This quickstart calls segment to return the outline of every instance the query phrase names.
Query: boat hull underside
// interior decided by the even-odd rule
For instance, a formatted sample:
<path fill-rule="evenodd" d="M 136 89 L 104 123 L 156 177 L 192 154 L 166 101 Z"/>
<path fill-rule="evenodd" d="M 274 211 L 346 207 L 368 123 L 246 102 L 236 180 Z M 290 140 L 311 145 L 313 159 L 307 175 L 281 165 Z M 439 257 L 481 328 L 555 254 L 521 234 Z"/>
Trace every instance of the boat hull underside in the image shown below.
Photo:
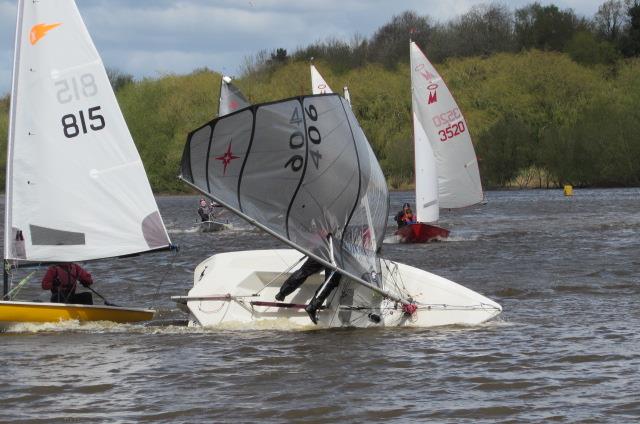
<path fill-rule="evenodd" d="M 233 328 L 292 328 L 313 326 L 304 308 L 324 279 L 323 273 L 313 275 L 297 290 L 286 298 L 283 303 L 276 302 L 274 297 L 285 280 L 300 264 L 289 270 L 302 256 L 296 250 L 264 250 L 225 253 L 212 256 L 198 265 L 194 274 L 195 284 L 187 296 L 175 300 L 189 311 L 193 325 Z M 318 328 L 345 327 L 371 327 L 390 326 L 429 327 L 453 325 L 476 325 L 497 316 L 501 310 L 500 305 L 475 292 L 444 278 L 410 266 L 384 261 L 383 277 L 387 282 L 391 279 L 401 286 L 404 294 L 411 296 L 419 308 L 413 315 L 404 314 L 401 304 L 389 300 L 351 280 L 343 278 L 339 286 L 327 300 L 326 307 L 318 312 Z"/>
<path fill-rule="evenodd" d="M 0 301 L 0 327 L 6 327 L 20 323 L 34 323 L 57 322 L 69 320 L 83 321 L 110 321 L 118 323 L 128 323 L 152 320 L 155 310 L 124 308 L 119 307 L 96 305 L 78 305 L 51 303 L 8 301 Z"/>

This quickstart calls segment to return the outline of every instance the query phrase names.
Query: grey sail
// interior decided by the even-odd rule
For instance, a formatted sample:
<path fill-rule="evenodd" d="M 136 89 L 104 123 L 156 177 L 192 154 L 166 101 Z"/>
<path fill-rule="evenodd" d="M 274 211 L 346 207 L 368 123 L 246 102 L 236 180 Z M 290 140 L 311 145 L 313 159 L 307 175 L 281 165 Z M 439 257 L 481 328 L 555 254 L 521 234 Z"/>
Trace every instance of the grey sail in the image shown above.
<path fill-rule="evenodd" d="M 348 103 L 336 94 L 297 97 L 272 103 L 258 104 L 214 120 L 189 134 L 182 160 L 181 179 L 220 202 L 254 224 L 266 230 L 300 251 L 335 267 L 350 277 L 376 284 L 372 271 L 380 272 L 377 250 L 383 240 L 389 208 L 389 197 L 385 179 L 373 152 Z"/>
<path fill-rule="evenodd" d="M 231 77 L 223 76 L 221 81 L 220 92 L 219 107 L 218 116 L 223 116 L 251 105 L 248 101 L 237 87 L 231 83 Z"/>

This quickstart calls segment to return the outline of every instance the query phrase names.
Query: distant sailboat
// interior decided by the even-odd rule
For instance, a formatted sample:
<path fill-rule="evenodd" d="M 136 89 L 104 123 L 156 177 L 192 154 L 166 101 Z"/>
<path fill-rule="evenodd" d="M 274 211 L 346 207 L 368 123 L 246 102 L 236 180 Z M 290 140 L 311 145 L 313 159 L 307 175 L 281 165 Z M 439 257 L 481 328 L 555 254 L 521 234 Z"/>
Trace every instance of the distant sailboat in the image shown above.
<path fill-rule="evenodd" d="M 184 151 L 180 178 L 191 187 L 212 198 L 240 217 L 295 249 L 234 252 L 213 255 L 195 268 L 194 285 L 187 296 L 175 296 L 174 300 L 190 314 L 192 325 L 213 326 L 229 325 L 239 328 L 265 328 L 270 325 L 307 326 L 310 322 L 304 308 L 323 279 L 321 275 L 314 275 L 294 293 L 292 303 L 275 302 L 274 297 L 279 287 L 306 255 L 343 276 L 339 287 L 328 300 L 328 306 L 320 312 L 318 325 L 322 327 L 415 326 L 423 327 L 456 324 L 475 324 L 488 320 L 501 312 L 500 306 L 489 299 L 455 283 L 416 268 L 380 258 L 379 253 L 387 222 L 389 199 L 385 178 L 363 131 L 345 99 L 334 93 L 299 97 L 255 105 L 235 113 L 215 119 L 190 133 Z M 234 159 L 224 162 L 217 161 L 215 157 L 230 151 Z"/>
<path fill-rule="evenodd" d="M 219 101 L 218 116 L 221 117 L 250 106 L 249 102 L 241 92 L 232 82 L 231 77 L 223 75 L 221 79 Z M 197 227 L 200 232 L 216 232 L 232 228 L 228 221 L 224 221 L 220 219 L 220 214 L 224 213 L 223 209 L 212 203 L 212 207 L 210 207 L 209 219 L 205 221 L 198 221 Z M 216 158 L 219 160 L 225 160 L 224 154 Z"/>
<path fill-rule="evenodd" d="M 152 192 L 142 163 L 112 90 L 102 62 L 73 0 L 45 1 L 21 1 L 18 5 L 7 160 L 4 245 L 5 273 L 4 295 L 6 300 L 9 287 L 7 268 L 48 263 L 85 261 L 169 249 L 171 244 Z M 85 321 L 102 320 L 130 322 L 150 319 L 155 311 L 107 306 L 11 301 L 0 301 L 0 326 L 18 322 L 54 322 L 67 319 Z"/>
<path fill-rule="evenodd" d="M 454 209 L 482 203 L 483 195 L 477 160 L 466 122 L 451 93 L 442 78 L 415 43 L 411 41 L 410 48 L 413 127 L 414 132 L 417 223 L 404 226 L 397 231 L 403 242 L 422 242 L 447 237 L 450 231 L 433 225 L 439 218 L 439 208 Z"/>
<path fill-rule="evenodd" d="M 249 102 L 237 87 L 232 83 L 232 79 L 227 76 L 222 76 L 221 81 L 218 116 L 220 117 L 244 108 L 250 106 Z"/>
<path fill-rule="evenodd" d="M 333 93 L 331 88 L 314 65 L 311 63 L 310 67 L 312 86 L 312 94 L 328 94 Z M 343 96 L 347 101 L 350 106 L 351 104 L 351 99 L 348 87 L 344 85 L 343 92 Z"/>

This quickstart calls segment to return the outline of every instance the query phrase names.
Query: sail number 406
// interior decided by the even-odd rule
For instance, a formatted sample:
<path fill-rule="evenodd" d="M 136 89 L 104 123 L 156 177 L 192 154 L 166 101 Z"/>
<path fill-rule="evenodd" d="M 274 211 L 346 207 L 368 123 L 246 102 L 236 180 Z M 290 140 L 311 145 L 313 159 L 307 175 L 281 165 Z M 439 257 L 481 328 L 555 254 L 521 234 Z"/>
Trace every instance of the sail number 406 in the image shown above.
<path fill-rule="evenodd" d="M 458 122 L 450 125 L 444 129 L 437 132 L 440 136 L 440 141 L 444 142 L 450 140 L 466 131 L 466 128 L 463 120 Z"/>
<path fill-rule="evenodd" d="M 290 135 L 289 144 L 290 149 L 296 150 L 301 148 L 305 145 L 304 133 L 298 130 Z M 304 160 L 303 156 L 299 154 L 295 154 L 285 163 L 284 167 L 290 167 L 295 172 L 299 171 L 304 166 Z M 313 144 L 318 145 L 321 143 L 321 135 L 316 126 L 312 125 L 307 128 L 307 135 L 309 139 Z M 318 120 L 318 112 L 314 105 L 310 105 L 305 111 L 307 117 L 314 122 Z M 322 156 L 318 150 L 310 149 L 309 154 L 317 170 L 319 167 L 319 162 Z M 289 123 L 299 125 L 303 122 L 303 118 L 299 116 L 298 108 L 295 108 Z"/>
<path fill-rule="evenodd" d="M 105 126 L 104 116 L 100 114 L 101 106 L 95 106 L 88 109 L 85 118 L 85 111 L 81 110 L 77 114 L 69 114 L 62 116 L 61 121 L 64 135 L 68 138 L 74 138 L 82 133 L 87 135 L 88 129 L 95 131 L 102 130 Z"/>

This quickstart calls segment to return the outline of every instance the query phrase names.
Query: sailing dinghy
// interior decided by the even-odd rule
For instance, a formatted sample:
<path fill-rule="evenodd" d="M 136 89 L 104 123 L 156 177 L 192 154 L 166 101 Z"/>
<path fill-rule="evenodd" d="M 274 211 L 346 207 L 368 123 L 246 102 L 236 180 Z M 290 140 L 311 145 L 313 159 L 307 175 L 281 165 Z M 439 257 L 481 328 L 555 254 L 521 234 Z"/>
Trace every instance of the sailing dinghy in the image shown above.
<path fill-rule="evenodd" d="M 234 252 L 214 255 L 197 266 L 194 273 L 194 286 L 186 296 L 173 296 L 174 300 L 191 315 L 191 325 L 226 326 L 234 328 L 305 327 L 311 324 L 304 308 L 324 279 L 322 273 L 310 277 L 288 302 L 276 302 L 273 298 L 284 281 L 308 256 L 343 275 L 340 284 L 328 299 L 326 308 L 319 311 L 319 327 L 417 326 L 422 327 L 458 324 L 476 325 L 500 314 L 501 307 L 490 299 L 448 280 L 410 266 L 382 259 L 378 256 L 387 223 L 389 197 L 385 179 L 369 143 L 345 99 L 335 94 L 299 97 L 251 106 L 214 120 L 190 133 L 183 154 L 180 178 L 193 188 L 212 198 L 244 219 L 295 249 Z M 227 162 L 214 159 L 225 152 L 232 152 Z"/>
<path fill-rule="evenodd" d="M 477 160 L 466 122 L 454 98 L 441 77 L 414 41 L 410 42 L 411 83 L 412 91 L 412 110 L 414 137 L 417 223 L 406 225 L 398 230 L 397 234 L 402 242 L 418 243 L 447 238 L 450 231 L 433 224 L 439 220 L 439 208 L 452 209 L 466 207 L 483 202 L 483 194 Z"/>
<path fill-rule="evenodd" d="M 223 75 L 221 79 L 219 103 L 218 116 L 224 116 L 235 111 L 249 106 L 250 104 L 240 90 L 232 83 L 232 79 L 228 76 Z M 198 222 L 198 227 L 201 232 L 216 232 L 231 228 L 230 224 L 219 219 L 220 213 L 215 213 L 211 212 L 207 221 Z M 226 153 L 216 158 L 222 161 L 226 160 Z"/>
<path fill-rule="evenodd" d="M 331 88 L 314 65 L 311 63 L 310 67 L 312 86 L 312 94 L 328 94 L 333 93 Z M 351 104 L 351 99 L 348 87 L 344 85 L 343 92 L 343 96 L 347 101 L 350 106 Z"/>
<path fill-rule="evenodd" d="M 119 107 L 100 58 L 73 0 L 43 1 L 21 1 L 18 5 L 7 158 L 4 245 L 5 272 L 4 299 L 8 297 L 10 271 L 14 268 L 61 262 L 80 262 L 168 249 L 171 244 L 152 192 L 142 163 Z M 78 305 L 0 300 L 0 325 L 5 326 L 20 322 L 56 322 L 62 320 L 132 322 L 152 319 L 154 310 L 96 305 Z"/>

